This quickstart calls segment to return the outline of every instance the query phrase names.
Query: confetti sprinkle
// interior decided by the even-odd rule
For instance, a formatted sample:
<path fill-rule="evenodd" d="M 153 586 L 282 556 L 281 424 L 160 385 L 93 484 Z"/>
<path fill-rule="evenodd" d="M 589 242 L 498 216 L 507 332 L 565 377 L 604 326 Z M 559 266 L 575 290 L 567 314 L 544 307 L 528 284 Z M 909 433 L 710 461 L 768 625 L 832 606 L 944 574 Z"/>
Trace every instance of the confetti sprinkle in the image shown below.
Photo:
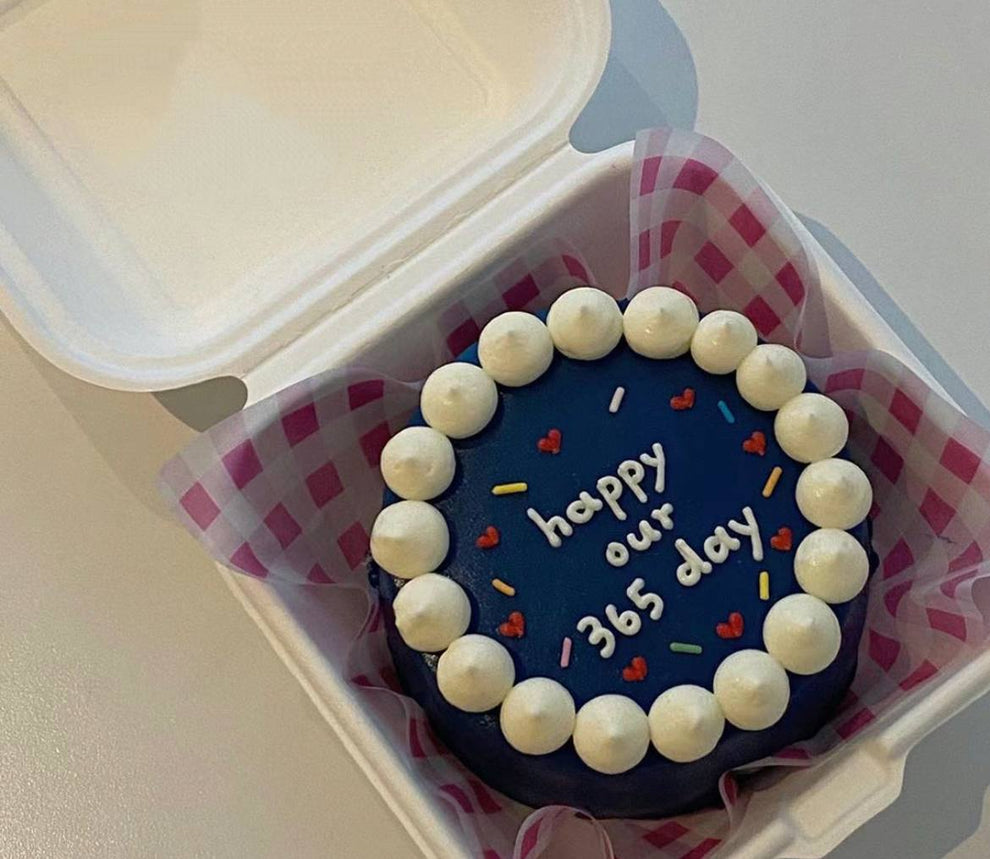
<path fill-rule="evenodd" d="M 770 543 L 773 548 L 779 551 L 788 552 L 792 547 L 792 539 L 793 537 L 791 529 L 785 526 L 781 526 L 778 530 L 776 534 L 770 539 Z"/>
<path fill-rule="evenodd" d="M 525 633 L 525 619 L 523 613 L 518 611 L 513 611 L 509 615 L 507 620 L 499 625 L 497 629 L 498 633 L 503 636 L 513 638 L 522 638 Z"/>
<path fill-rule="evenodd" d="M 608 409 L 610 413 L 614 414 L 619 410 L 625 393 L 625 388 L 619 385 L 615 390 L 611 399 Z"/>
<path fill-rule="evenodd" d="M 493 548 L 499 544 L 500 538 L 500 533 L 496 527 L 489 525 L 483 533 L 476 538 L 475 544 L 478 549 L 488 549 Z"/>
<path fill-rule="evenodd" d="M 735 417 L 725 402 L 720 399 L 717 404 L 719 409 L 726 421 L 730 424 L 735 424 Z"/>
<path fill-rule="evenodd" d="M 512 597 L 516 595 L 516 589 L 498 578 L 494 578 L 491 583 L 494 589 L 507 596 Z"/>
<path fill-rule="evenodd" d="M 759 597 L 761 601 L 769 601 L 770 597 L 770 583 L 768 571 L 761 571 L 759 575 Z"/>
<path fill-rule="evenodd" d="M 744 622 L 743 615 L 738 612 L 733 612 L 729 614 L 727 623 L 722 622 L 716 625 L 716 632 L 719 637 L 723 639 L 736 639 L 742 636 L 744 629 Z"/>
<path fill-rule="evenodd" d="M 550 429 L 545 437 L 540 438 L 537 442 L 537 449 L 541 452 L 547 452 L 555 455 L 559 453 L 561 448 L 561 433 L 559 429 Z"/>
<path fill-rule="evenodd" d="M 756 454 L 760 456 L 764 456 L 766 451 L 766 438 L 764 433 L 760 431 L 754 431 L 747 439 L 743 441 L 742 446 L 744 452 Z"/>
<path fill-rule="evenodd" d="M 526 492 L 528 489 L 528 484 L 525 482 L 515 482 L 511 483 L 499 484 L 492 487 L 491 494 L 498 496 Z"/>
<path fill-rule="evenodd" d="M 762 496 L 765 498 L 770 498 L 773 493 L 782 474 L 782 468 L 779 466 L 775 466 L 771 471 L 762 491 Z"/>
<path fill-rule="evenodd" d="M 703 653 L 701 645 L 679 642 L 671 642 L 669 646 L 670 651 L 674 653 L 679 653 L 697 655 Z"/>
<path fill-rule="evenodd" d="M 572 646 L 572 639 L 568 637 L 563 638 L 560 660 L 560 668 L 567 668 L 570 662 Z"/>
<path fill-rule="evenodd" d="M 639 682 L 646 678 L 648 671 L 647 663 L 644 657 L 640 656 L 634 656 L 629 665 L 622 669 L 622 680 L 629 682 Z"/>
<path fill-rule="evenodd" d="M 670 404 L 673 409 L 678 411 L 690 409 L 693 407 L 695 400 L 695 391 L 691 388 L 685 388 L 681 394 L 673 396 L 670 400 Z"/>

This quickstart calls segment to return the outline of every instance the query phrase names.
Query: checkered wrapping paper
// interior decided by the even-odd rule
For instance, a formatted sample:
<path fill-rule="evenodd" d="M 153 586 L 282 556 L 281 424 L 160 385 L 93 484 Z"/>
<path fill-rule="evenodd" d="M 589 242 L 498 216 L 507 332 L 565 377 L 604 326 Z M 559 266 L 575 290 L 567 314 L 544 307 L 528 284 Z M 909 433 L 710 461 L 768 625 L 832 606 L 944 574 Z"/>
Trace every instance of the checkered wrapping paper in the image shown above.
<path fill-rule="evenodd" d="M 879 352 L 833 354 L 816 266 L 781 208 L 741 163 L 715 141 L 690 132 L 658 128 L 638 136 L 630 188 L 630 295 L 653 284 L 669 284 L 690 294 L 704 311 L 725 306 L 748 314 L 765 339 L 795 347 L 807 356 L 811 379 L 844 407 L 851 421 L 850 451 L 870 476 L 874 489 L 874 546 L 879 558 L 856 678 L 836 717 L 817 736 L 746 768 L 809 766 L 816 757 L 857 735 L 906 698 L 924 694 L 926 686 L 957 670 L 986 645 L 989 631 L 979 607 L 981 582 L 990 572 L 990 434 L 975 425 L 893 357 Z M 248 408 L 198 438 L 162 470 L 162 489 L 182 523 L 224 564 L 254 577 L 328 586 L 365 583 L 369 529 L 380 506 L 382 486 L 377 461 L 386 438 L 403 425 L 418 403 L 419 382 L 426 374 L 476 340 L 483 323 L 503 310 L 544 308 L 565 288 L 594 280 L 577 250 L 559 241 L 538 245 L 440 304 L 362 356 L 361 367 L 328 371 Z M 368 615 L 347 656 L 348 670 L 370 713 L 446 815 L 482 859 L 536 859 L 569 821 L 583 820 L 603 857 L 693 859 L 714 856 L 746 812 L 746 793 L 731 772 L 721 779 L 724 808 L 662 821 L 595 821 L 579 809 L 554 806 L 531 811 L 486 787 L 441 746 L 417 704 L 400 693 L 384 638 L 381 606 L 370 592 Z"/>

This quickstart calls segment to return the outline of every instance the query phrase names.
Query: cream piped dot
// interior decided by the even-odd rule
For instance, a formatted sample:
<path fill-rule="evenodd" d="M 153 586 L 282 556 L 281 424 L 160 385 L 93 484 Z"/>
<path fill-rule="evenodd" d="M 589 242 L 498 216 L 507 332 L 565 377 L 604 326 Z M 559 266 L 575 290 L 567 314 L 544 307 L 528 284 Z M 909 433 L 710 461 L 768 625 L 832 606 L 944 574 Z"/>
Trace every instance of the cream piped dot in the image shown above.
<path fill-rule="evenodd" d="M 470 633 L 454 640 L 440 657 L 437 666 L 437 683 L 442 696 L 453 706 L 466 712 L 484 712 L 492 709 L 500 704 L 512 688 L 516 676 L 512 657 L 503 645 L 488 636 Z"/>
<path fill-rule="evenodd" d="M 449 547 L 449 530 L 443 515 L 429 503 L 417 500 L 404 500 L 383 508 L 375 520 L 370 537 L 370 549 L 373 560 L 385 571 L 400 578 L 408 579 L 436 570 L 446 557 Z"/>
<path fill-rule="evenodd" d="M 832 458 L 812 463 L 805 468 L 798 479 L 795 492 L 797 504 L 801 514 L 813 524 L 821 528 L 836 528 L 842 530 L 853 528 L 865 519 L 871 509 L 873 496 L 869 480 L 860 468 L 848 460 Z"/>
<path fill-rule="evenodd" d="M 584 704 L 577 713 L 573 737 L 576 752 L 583 762 L 593 770 L 607 774 L 618 774 L 630 770 L 642 760 L 650 746 L 650 730 L 647 715 L 635 701 L 625 696 L 613 694 L 597 696 Z"/>
<path fill-rule="evenodd" d="M 713 683 L 714 694 L 727 721 L 742 730 L 762 730 L 776 724 L 785 713 L 789 700 L 789 682 L 785 671 L 778 661 L 765 651 L 747 648 L 731 654 L 722 661 L 716 671 Z"/>
<path fill-rule="evenodd" d="M 466 631 L 471 617 L 470 603 L 464 590 L 458 583 L 447 577 L 433 573 L 425 573 L 405 583 L 399 590 L 393 602 L 396 626 L 404 642 L 413 649 L 424 652 L 438 652 L 443 650 Z"/>
<path fill-rule="evenodd" d="M 652 744 L 659 753 L 672 761 L 684 763 L 700 759 L 711 752 L 717 744 L 724 730 L 725 718 L 713 693 L 699 686 L 686 684 L 671 687 L 656 698 L 648 714 Z"/>
<path fill-rule="evenodd" d="M 823 528 L 811 532 L 798 545 L 794 559 L 794 572 L 798 583 L 804 591 L 831 604 L 844 603 L 856 597 L 866 585 L 869 573 L 869 559 L 866 551 L 859 541 L 846 531 L 832 528 Z"/>
<path fill-rule="evenodd" d="M 623 327 L 622 314 L 615 300 L 602 290 L 591 287 L 579 287 L 563 293 L 552 305 L 547 315 L 547 326 L 556 348 L 567 357 L 580 360 L 595 360 L 605 356 L 615 348 L 622 336 Z"/>
<path fill-rule="evenodd" d="M 693 360 L 702 369 L 709 373 L 721 375 L 733 372 L 750 352 L 756 347 L 758 339 L 756 329 L 747 317 L 734 311 L 724 310 L 716 310 L 702 317 L 692 337 L 690 350 Z"/>
<path fill-rule="evenodd" d="M 403 429 L 389 440 L 382 450 L 380 464 L 382 476 L 389 489 L 402 498 L 413 500 L 429 500 L 441 494 L 448 488 L 454 477 L 456 464 L 453 446 L 447 437 L 431 427 L 416 426 Z"/>
<path fill-rule="evenodd" d="M 497 383 L 510 387 L 518 387 L 532 383 L 548 369 L 553 358 L 554 347 L 550 333 L 545 324 L 533 314 L 511 310 L 494 317 L 482 330 L 478 343 L 478 353 L 481 366 Z"/>
<path fill-rule="evenodd" d="M 802 463 L 814 462 L 835 456 L 845 445 L 848 438 L 849 426 L 847 417 L 840 406 L 833 400 L 819 393 L 801 393 L 786 402 L 777 413 L 774 424 L 775 437 L 782 450 L 791 458 Z"/>
<path fill-rule="evenodd" d="M 427 378 L 421 393 L 420 406 L 424 418 L 429 425 L 450 438 L 461 439 L 475 435 L 487 426 L 494 415 L 498 402 L 497 390 L 494 382 L 482 368 L 465 362 L 454 362 L 439 367 Z"/>
<path fill-rule="evenodd" d="M 626 340 L 632 350 L 639 354 L 652 359 L 668 359 L 680 356 L 689 350 L 692 336 L 699 322 L 699 313 L 693 300 L 684 293 L 669 287 L 650 287 L 636 294 L 629 302 L 623 315 L 623 329 Z"/>
<path fill-rule="evenodd" d="M 575 703 L 569 691 L 559 682 L 543 677 L 533 677 L 516 684 L 503 701 L 500 712 L 500 725 L 503 735 L 512 747 L 525 754 L 534 755 L 548 754 L 562 747 L 572 735 L 576 718 Z"/>
<path fill-rule="evenodd" d="M 802 392 L 807 382 L 807 373 L 803 361 L 793 349 L 777 344 L 759 344 L 742 360 L 736 371 L 736 382 L 739 393 L 748 404 L 762 411 L 773 411 L 779 409 L 789 400 Z"/>
<path fill-rule="evenodd" d="M 801 675 L 808 675 L 820 672 L 830 665 L 838 654 L 841 643 L 841 629 L 838 619 L 832 610 L 824 601 L 807 593 L 787 595 L 773 605 L 764 620 L 763 637 L 767 652 L 789 671 Z"/>

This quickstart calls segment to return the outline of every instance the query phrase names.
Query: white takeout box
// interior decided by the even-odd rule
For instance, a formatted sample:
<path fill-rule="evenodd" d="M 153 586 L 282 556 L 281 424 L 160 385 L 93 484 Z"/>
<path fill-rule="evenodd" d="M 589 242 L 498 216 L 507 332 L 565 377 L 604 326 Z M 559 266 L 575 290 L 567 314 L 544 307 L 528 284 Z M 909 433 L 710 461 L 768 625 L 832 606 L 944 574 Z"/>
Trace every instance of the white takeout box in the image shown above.
<path fill-rule="evenodd" d="M 569 128 L 593 90 L 604 66 L 610 35 L 607 0 L 489 0 L 483 4 L 433 0 L 204 0 L 163 4 L 130 0 L 50 0 L 4 11 L 0 39 L 0 307 L 24 338 L 60 368 L 98 385 L 136 391 L 160 390 L 227 375 L 241 378 L 254 401 L 296 380 L 395 343 L 442 300 L 520 251 L 536 235 L 563 235 L 581 251 L 600 282 L 620 292 L 628 278 L 628 195 L 631 143 L 594 155 L 579 154 L 566 142 Z M 929 687 L 923 699 L 892 711 L 810 769 L 800 770 L 753 797 L 746 821 L 725 852 L 746 857 L 820 857 L 899 795 L 906 753 L 924 737 L 990 686 L 990 652 Z M 222 570 L 232 590 L 421 848 L 429 856 L 462 857 L 467 848 L 384 740 L 346 679 L 340 656 L 364 615 L 361 595 L 329 605 L 326 590 L 274 586 Z M 884 348 L 940 387 L 794 217 L 793 224 L 821 269 L 830 323 L 840 348 Z"/>

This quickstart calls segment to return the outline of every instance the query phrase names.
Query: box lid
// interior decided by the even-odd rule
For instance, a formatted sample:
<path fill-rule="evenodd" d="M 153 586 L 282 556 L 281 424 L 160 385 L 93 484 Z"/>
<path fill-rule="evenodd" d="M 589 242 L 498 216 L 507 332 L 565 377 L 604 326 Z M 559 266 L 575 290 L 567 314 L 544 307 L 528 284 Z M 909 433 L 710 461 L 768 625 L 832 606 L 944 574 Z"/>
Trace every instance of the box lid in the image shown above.
<path fill-rule="evenodd" d="M 64 370 L 100 385 L 131 390 L 161 390 L 224 374 L 239 376 L 390 271 L 565 143 L 570 126 L 597 83 L 608 52 L 609 24 L 607 0 L 489 0 L 483 3 L 431 0 L 174 0 L 49 0 L 13 6 L 0 19 L 0 310 L 35 348 Z"/>

